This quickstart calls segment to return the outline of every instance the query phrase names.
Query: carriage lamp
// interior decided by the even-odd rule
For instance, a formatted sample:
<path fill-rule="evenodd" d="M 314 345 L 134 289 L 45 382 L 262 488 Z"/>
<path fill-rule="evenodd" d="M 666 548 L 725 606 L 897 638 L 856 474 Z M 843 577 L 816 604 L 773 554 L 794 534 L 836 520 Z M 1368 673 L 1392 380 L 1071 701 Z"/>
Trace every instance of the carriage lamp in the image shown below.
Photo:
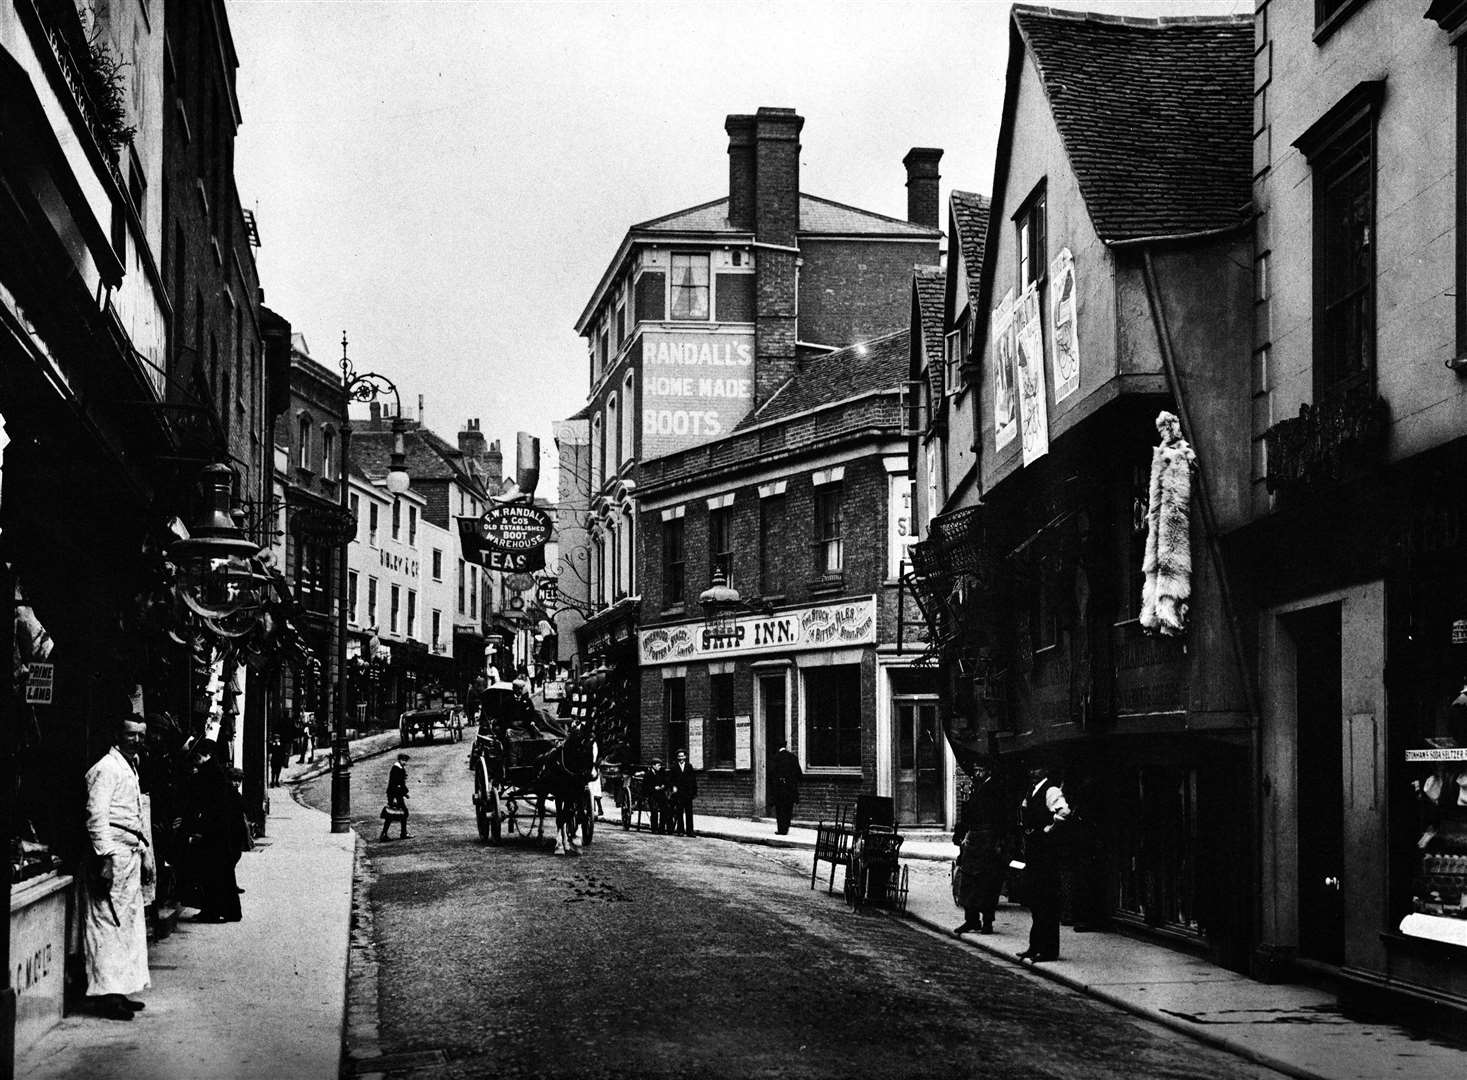
<path fill-rule="evenodd" d="M 229 512 L 234 473 L 230 466 L 218 463 L 206 467 L 201 473 L 206 505 L 202 518 L 193 524 L 187 537 L 171 543 L 166 554 L 177 567 L 180 598 L 191 611 L 205 620 L 238 622 L 241 615 L 253 615 L 268 593 L 270 578 L 258 558 L 260 546 L 246 537 Z"/>
<path fill-rule="evenodd" d="M 715 570 L 711 586 L 699 595 L 699 603 L 703 611 L 705 638 L 711 643 L 725 642 L 738 638 L 737 621 L 739 614 L 747 611 L 768 615 L 774 610 L 771 605 L 759 598 L 745 600 L 736 588 L 729 583 L 721 567 Z"/>

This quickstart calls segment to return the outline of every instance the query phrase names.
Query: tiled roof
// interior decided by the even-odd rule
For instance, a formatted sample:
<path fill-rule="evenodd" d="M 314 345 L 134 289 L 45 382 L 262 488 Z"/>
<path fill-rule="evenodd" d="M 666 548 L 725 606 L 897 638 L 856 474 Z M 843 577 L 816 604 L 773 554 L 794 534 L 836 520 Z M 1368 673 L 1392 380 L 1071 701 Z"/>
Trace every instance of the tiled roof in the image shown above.
<path fill-rule="evenodd" d="M 1251 197 L 1253 66 L 1252 16 L 1133 19 L 1015 5 L 1012 17 L 1037 67 L 1049 104 L 1097 231 L 1103 240 L 1113 241 L 1222 228 L 1238 224 Z"/>
<path fill-rule="evenodd" d="M 936 238 L 938 232 L 929 228 L 802 193 L 800 197 L 800 232 L 814 235 L 861 235 Z M 748 230 L 732 229 L 727 220 L 728 199 L 726 197 L 631 226 L 633 232 L 728 232 L 746 234 Z"/>
<path fill-rule="evenodd" d="M 432 432 L 422 429 L 409 429 L 403 434 L 408 472 L 413 481 L 459 481 L 477 487 L 466 466 L 463 453 Z M 352 461 L 368 474 L 381 475 L 387 471 L 393 444 L 393 434 L 389 431 L 354 428 L 351 440 Z"/>
<path fill-rule="evenodd" d="M 935 403 L 940 400 L 943 389 L 944 333 L 944 299 L 945 271 L 935 267 L 918 267 L 914 273 L 913 286 L 922 331 L 924 354 L 930 388 L 930 401 Z"/>
<path fill-rule="evenodd" d="M 968 295 L 975 301 L 979 294 L 979 285 L 990 215 L 990 199 L 980 194 L 954 190 L 950 194 L 950 206 L 957 234 L 949 243 L 957 245 L 962 254 L 967 278 Z"/>
<path fill-rule="evenodd" d="M 750 414 L 738 426 L 736 430 L 809 411 L 868 392 L 896 388 L 907 378 L 910 367 L 910 330 L 902 330 L 892 334 L 814 357 L 804 362 L 798 372 L 757 411 Z"/>

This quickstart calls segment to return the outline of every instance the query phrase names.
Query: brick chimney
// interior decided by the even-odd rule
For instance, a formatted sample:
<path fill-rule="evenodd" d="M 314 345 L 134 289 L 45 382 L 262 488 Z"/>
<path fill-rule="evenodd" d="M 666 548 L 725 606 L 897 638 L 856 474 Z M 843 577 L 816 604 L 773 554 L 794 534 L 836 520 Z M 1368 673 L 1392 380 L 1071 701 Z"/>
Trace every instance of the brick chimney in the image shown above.
<path fill-rule="evenodd" d="M 755 230 L 758 241 L 771 246 L 759 250 L 755 306 L 755 343 L 754 408 L 759 408 L 795 373 L 797 365 L 798 313 L 797 295 L 799 214 L 799 169 L 800 135 L 804 120 L 793 109 L 761 107 L 754 118 Z"/>
<path fill-rule="evenodd" d="M 503 491 L 503 459 L 500 442 L 496 439 L 490 443 L 484 458 L 485 478 L 486 486 L 496 493 Z"/>
<path fill-rule="evenodd" d="M 457 434 L 458 447 L 465 457 L 470 473 L 481 476 L 486 452 L 486 441 L 480 429 L 480 422 L 478 418 L 466 420 L 464 429 Z"/>
<path fill-rule="evenodd" d="M 728 115 L 724 126 L 729 137 L 729 197 L 728 220 L 731 228 L 753 230 L 755 223 L 755 204 L 754 115 Z"/>
<path fill-rule="evenodd" d="M 939 228 L 939 163 L 944 150 L 937 148 L 912 147 L 903 160 L 907 175 L 907 186 L 908 221 L 914 224 L 935 229 Z"/>

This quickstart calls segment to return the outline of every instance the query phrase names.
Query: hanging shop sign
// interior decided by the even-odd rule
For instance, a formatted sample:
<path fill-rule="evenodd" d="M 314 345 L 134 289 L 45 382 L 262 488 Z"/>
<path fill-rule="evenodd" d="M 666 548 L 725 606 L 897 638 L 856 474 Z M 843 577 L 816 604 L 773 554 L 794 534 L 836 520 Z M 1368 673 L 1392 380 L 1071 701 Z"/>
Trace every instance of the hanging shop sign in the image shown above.
<path fill-rule="evenodd" d="M 1048 437 L 1045 370 L 1040 304 L 1037 286 L 1032 283 L 1021 296 L 1014 316 L 1016 344 L 1015 351 L 1023 461 L 1026 466 L 1048 452 Z"/>
<path fill-rule="evenodd" d="M 1054 397 L 1057 404 L 1071 395 L 1079 386 L 1080 364 L 1079 341 L 1076 313 L 1076 285 L 1074 259 L 1071 250 L 1065 247 L 1050 265 L 1050 327 L 1051 331 Z"/>
<path fill-rule="evenodd" d="M 904 474 L 889 474 L 888 537 L 888 560 L 887 577 L 893 580 L 901 576 L 902 564 L 911 562 L 910 546 L 918 540 L 914 534 L 912 508 L 912 481 Z"/>
<path fill-rule="evenodd" d="M 751 410 L 753 402 L 754 335 L 700 332 L 678 334 L 649 332 L 642 336 L 643 382 L 641 387 L 643 456 L 647 458 L 666 456 L 725 435 Z"/>
<path fill-rule="evenodd" d="M 710 636 L 702 623 L 687 623 L 638 631 L 640 662 L 645 666 L 678 663 L 704 658 L 775 653 L 827 648 L 841 648 L 875 643 L 876 600 L 874 596 L 857 600 L 790 610 L 769 616 L 749 615 L 738 617 L 731 636 Z"/>
<path fill-rule="evenodd" d="M 553 523 L 549 513 L 531 505 L 513 503 L 492 506 L 482 514 L 482 536 L 492 550 L 513 554 L 535 551 L 542 548 L 552 535 Z"/>
<path fill-rule="evenodd" d="M 995 449 L 1001 450 L 1012 442 L 1018 430 L 1018 409 L 1017 378 L 1015 370 L 1014 295 L 1011 288 L 994 312 L 992 322 L 992 337 Z"/>
<path fill-rule="evenodd" d="M 528 573 L 545 568 L 544 544 L 551 532 L 550 516 L 534 507 L 527 506 L 501 507 L 493 507 L 480 518 L 462 517 L 457 519 L 464 558 L 477 563 L 490 570 L 506 573 Z M 534 524 L 531 519 L 496 513 L 508 509 L 527 511 L 543 519 L 543 526 Z M 532 540 L 537 533 L 540 537 L 537 543 Z"/>
<path fill-rule="evenodd" d="M 30 663 L 28 667 L 25 684 L 25 702 L 29 704 L 51 704 L 53 699 L 54 677 L 54 663 Z"/>

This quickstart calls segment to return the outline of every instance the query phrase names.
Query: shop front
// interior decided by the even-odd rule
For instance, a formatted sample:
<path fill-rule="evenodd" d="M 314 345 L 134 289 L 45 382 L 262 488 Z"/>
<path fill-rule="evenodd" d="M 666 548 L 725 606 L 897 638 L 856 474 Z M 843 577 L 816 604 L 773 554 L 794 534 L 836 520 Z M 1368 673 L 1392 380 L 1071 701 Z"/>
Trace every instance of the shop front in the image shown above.
<path fill-rule="evenodd" d="M 644 760 L 685 749 L 694 768 L 700 771 L 699 804 L 707 813 L 759 818 L 771 813 L 769 776 L 773 755 L 785 744 L 795 754 L 803 773 L 799 814 L 804 818 L 828 818 L 878 787 L 876 598 L 871 596 L 738 618 L 729 636 L 712 636 L 701 622 L 669 624 L 639 631 L 637 638 L 644 717 L 641 749 Z"/>
<path fill-rule="evenodd" d="M 641 607 L 640 597 L 627 597 L 594 614 L 576 629 L 578 676 L 582 677 L 599 670 L 606 676 L 599 692 L 609 705 L 598 751 L 604 760 L 619 763 L 648 762 L 656 753 L 645 742 L 646 725 L 642 711 L 644 704 L 639 675 L 638 629 Z"/>

